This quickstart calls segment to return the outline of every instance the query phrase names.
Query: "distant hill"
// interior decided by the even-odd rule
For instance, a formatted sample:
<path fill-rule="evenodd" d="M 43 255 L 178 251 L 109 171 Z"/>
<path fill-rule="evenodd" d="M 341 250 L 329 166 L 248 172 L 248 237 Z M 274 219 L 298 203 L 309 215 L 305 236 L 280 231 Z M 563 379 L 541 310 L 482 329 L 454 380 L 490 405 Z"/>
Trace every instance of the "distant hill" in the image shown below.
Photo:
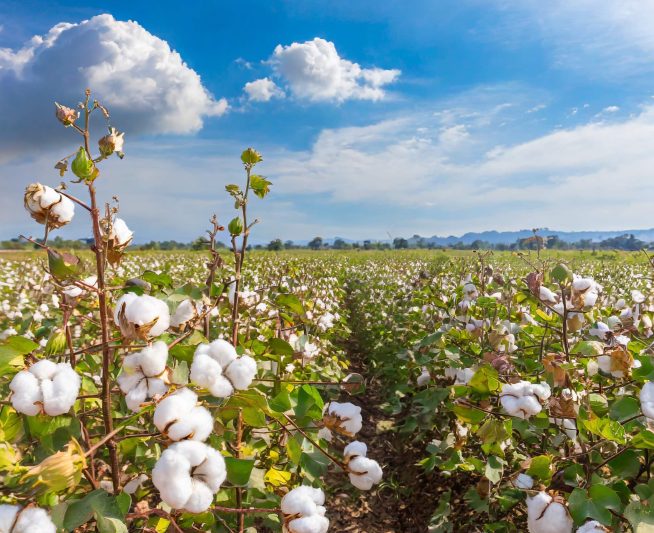
<path fill-rule="evenodd" d="M 487 242 L 491 244 L 505 244 L 509 245 L 519 240 L 532 236 L 533 232 L 529 229 L 524 230 L 499 232 L 494 230 L 479 232 L 469 232 L 459 236 L 452 236 L 443 237 L 439 236 L 423 237 L 416 235 L 408 239 L 410 246 L 414 245 L 418 240 L 423 239 L 428 243 L 443 246 L 450 246 L 460 242 L 467 246 L 477 240 Z M 585 240 L 597 242 L 610 238 L 618 237 L 627 234 L 633 234 L 635 238 L 648 243 L 654 242 L 654 228 L 648 229 L 607 231 L 574 231 L 570 232 L 554 230 L 545 228 L 537 232 L 543 237 L 556 235 L 562 240 L 570 243 Z"/>

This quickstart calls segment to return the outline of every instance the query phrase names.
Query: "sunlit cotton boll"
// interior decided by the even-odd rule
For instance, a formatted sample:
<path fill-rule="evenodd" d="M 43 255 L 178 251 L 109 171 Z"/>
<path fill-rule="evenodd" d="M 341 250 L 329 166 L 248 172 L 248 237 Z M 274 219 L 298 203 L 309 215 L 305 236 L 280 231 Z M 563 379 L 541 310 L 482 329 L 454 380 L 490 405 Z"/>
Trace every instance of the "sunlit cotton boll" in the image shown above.
<path fill-rule="evenodd" d="M 593 520 L 587 522 L 577 529 L 575 533 L 608 533 L 610 530 L 597 521 Z"/>
<path fill-rule="evenodd" d="M 419 387 L 423 387 L 427 385 L 428 385 L 431 380 L 431 376 L 427 368 L 423 366 L 421 373 L 418 377 L 416 381 L 416 382 Z"/>
<path fill-rule="evenodd" d="M 367 448 L 366 444 L 359 441 L 354 441 L 346 446 L 343 453 L 348 467 L 350 481 L 355 487 L 365 491 L 370 490 L 372 486 L 380 482 L 383 476 L 382 470 L 379 464 L 374 460 L 366 457 L 367 452 Z"/>
<path fill-rule="evenodd" d="M 530 533 L 572 533 L 573 521 L 569 514 L 565 505 L 553 499 L 553 497 L 545 492 L 541 492 L 533 497 L 527 498 L 528 518 L 528 528 Z"/>
<path fill-rule="evenodd" d="M 45 186 L 39 183 L 34 183 L 29 185 L 26 189 L 24 197 L 24 205 L 34 220 L 41 224 L 46 224 L 50 228 L 59 228 L 67 224 L 73 219 L 74 213 L 74 203 L 68 198 L 48 186 Z"/>
<path fill-rule="evenodd" d="M 171 318 L 171 326 L 177 328 L 183 327 L 185 325 L 189 322 L 199 317 L 202 310 L 202 305 L 191 300 L 187 299 L 180 303 L 174 312 Z"/>
<path fill-rule="evenodd" d="M 520 489 L 527 490 L 532 489 L 534 485 L 534 481 L 532 477 L 524 473 L 520 473 L 516 478 L 514 482 L 515 487 Z"/>
<path fill-rule="evenodd" d="M 181 509 L 191 513 L 200 513 L 206 511 L 211 505 L 215 494 L 220 488 L 226 477 L 226 470 L 224 458 L 218 451 L 201 442 L 193 441 L 181 441 L 173 444 L 164 451 L 152 470 L 152 482 L 158 490 L 163 501 L 174 509 Z"/>
<path fill-rule="evenodd" d="M 213 418 L 210 412 L 204 407 L 197 405 L 198 397 L 193 391 L 187 388 L 181 388 L 158 403 L 153 416 L 153 422 L 160 432 L 174 441 L 178 441 L 188 439 L 196 441 L 205 441 L 213 430 Z"/>
<path fill-rule="evenodd" d="M 256 375 L 257 367 L 254 359 L 246 355 L 238 356 L 235 348 L 227 341 L 219 339 L 207 344 L 200 344 L 196 349 L 191 367 L 190 376 L 191 381 L 199 386 L 207 389 L 213 396 L 221 398 L 228 397 L 236 390 L 243 390 L 248 388 Z"/>
<path fill-rule="evenodd" d="M 72 299 L 76 298 L 82 295 L 87 289 L 82 286 L 72 284 L 65 287 L 62 291 L 66 298 Z M 97 276 L 90 276 L 82 280 L 84 285 L 92 287 L 97 287 Z"/>
<path fill-rule="evenodd" d="M 572 285 L 571 299 L 574 307 L 578 309 L 590 308 L 595 305 L 602 287 L 591 278 L 582 278 L 575 276 Z"/>
<path fill-rule="evenodd" d="M 361 407 L 355 405 L 349 402 L 342 403 L 336 402 L 331 402 L 326 406 L 323 418 L 323 422 L 328 429 L 333 430 L 340 434 L 350 437 L 354 437 L 362 428 L 362 422 Z"/>
<path fill-rule="evenodd" d="M 0 533 L 56 533 L 56 528 L 50 517 L 46 511 L 37 507 L 30 507 L 22 509 L 20 506 L 14 505 L 0 504 Z"/>
<path fill-rule="evenodd" d="M 17 411 L 30 416 L 36 415 L 42 412 L 50 416 L 55 416 L 67 413 L 76 401 L 81 382 L 80 377 L 68 363 L 57 363 L 47 360 L 40 360 L 32 365 L 29 369 L 21 371 L 15 375 L 10 384 L 12 405 Z"/>
<path fill-rule="evenodd" d="M 325 516 L 326 510 L 324 506 L 325 498 L 323 490 L 306 486 L 301 486 L 293 489 L 282 498 L 281 503 L 281 509 L 284 516 L 284 531 L 291 533 L 327 533 L 329 526 L 329 521 Z"/>
<path fill-rule="evenodd" d="M 646 382 L 642 388 L 640 394 L 641 409 L 644 415 L 649 419 L 654 420 L 654 382 Z"/>
<path fill-rule="evenodd" d="M 131 354 L 125 357 L 123 363 L 123 372 L 117 377 L 118 384 L 124 394 L 128 408 L 135 412 L 140 410 L 140 406 L 149 398 L 165 394 L 168 389 L 166 370 L 166 366 L 168 354 L 168 346 L 162 341 L 157 341 L 152 345 L 139 352 Z"/>
<path fill-rule="evenodd" d="M 525 419 L 529 418 L 539 413 L 542 409 L 542 403 L 550 397 L 551 393 L 551 389 L 547 383 L 535 384 L 525 381 L 521 381 L 515 384 L 504 384 L 501 391 L 500 400 L 503 407 L 510 415 Z"/>
<path fill-rule="evenodd" d="M 123 336 L 128 339 L 137 339 L 147 340 L 160 335 L 167 330 L 170 324 L 170 315 L 168 307 L 163 301 L 148 295 L 137 295 L 133 293 L 127 293 L 120 297 L 116 304 L 114 312 L 114 321 L 119 327 Z"/>

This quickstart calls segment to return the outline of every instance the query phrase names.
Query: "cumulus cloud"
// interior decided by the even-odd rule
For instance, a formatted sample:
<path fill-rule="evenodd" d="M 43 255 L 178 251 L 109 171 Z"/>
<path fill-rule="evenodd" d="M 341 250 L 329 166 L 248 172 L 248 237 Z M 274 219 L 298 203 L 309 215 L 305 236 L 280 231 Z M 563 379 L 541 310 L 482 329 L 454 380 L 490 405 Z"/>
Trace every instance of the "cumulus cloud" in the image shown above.
<path fill-rule="evenodd" d="M 250 101 L 267 102 L 274 98 L 283 98 L 285 95 L 284 91 L 277 86 L 274 81 L 266 77 L 267 78 L 258 79 L 254 81 L 246 83 L 244 87 L 244 90 Z"/>
<path fill-rule="evenodd" d="M 343 58 L 339 54 L 333 42 L 318 38 L 302 43 L 295 42 L 287 46 L 278 45 L 269 61 L 276 75 L 286 82 L 290 91 L 296 98 L 315 102 L 322 101 L 341 102 L 352 99 L 378 101 L 386 96 L 385 86 L 397 80 L 401 73 L 399 69 L 362 68 L 359 64 Z"/>
<path fill-rule="evenodd" d="M 35 36 L 18 49 L 0 48 L 0 114 L 4 123 L 0 135 L 0 155 L 20 152 L 26 144 L 47 143 L 57 125 L 53 117 L 55 100 L 71 106 L 81 99 L 85 88 L 90 87 L 97 98 L 110 109 L 114 124 L 131 133 L 165 133 L 182 134 L 193 133 L 201 128 L 205 117 L 222 115 L 228 108 L 226 99 L 215 99 L 203 85 L 199 75 L 184 62 L 179 54 L 170 48 L 167 42 L 150 33 L 136 22 L 115 20 L 111 15 L 103 14 L 76 24 L 62 23 L 55 25 L 44 35 Z"/>

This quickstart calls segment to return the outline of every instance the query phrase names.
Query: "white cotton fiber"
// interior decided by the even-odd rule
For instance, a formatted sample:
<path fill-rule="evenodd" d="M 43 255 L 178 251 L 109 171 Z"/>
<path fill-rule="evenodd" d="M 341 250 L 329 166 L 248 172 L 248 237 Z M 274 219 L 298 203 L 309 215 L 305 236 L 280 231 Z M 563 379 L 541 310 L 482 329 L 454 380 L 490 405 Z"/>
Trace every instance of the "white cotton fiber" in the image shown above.
<path fill-rule="evenodd" d="M 48 360 L 42 360 L 34 363 L 31 367 L 16 374 L 9 385 L 12 392 L 12 405 L 17 411 L 27 415 L 32 416 L 42 412 L 50 416 L 55 416 L 67 413 L 76 401 L 82 379 L 68 363 L 54 363 Z"/>

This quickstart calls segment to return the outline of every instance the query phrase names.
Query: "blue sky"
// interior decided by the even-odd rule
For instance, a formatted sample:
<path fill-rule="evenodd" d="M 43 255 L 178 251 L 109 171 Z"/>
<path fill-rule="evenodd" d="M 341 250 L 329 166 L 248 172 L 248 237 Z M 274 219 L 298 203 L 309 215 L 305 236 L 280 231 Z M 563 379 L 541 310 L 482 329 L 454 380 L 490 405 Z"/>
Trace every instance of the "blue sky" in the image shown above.
<path fill-rule="evenodd" d="M 52 116 L 52 100 L 73 104 L 87 84 L 111 110 L 114 125 L 126 132 L 126 159 L 107 164 L 98 187 L 104 196 L 119 195 L 122 214 L 140 241 L 169 238 L 189 240 L 200 234 L 213 211 L 225 222 L 233 215 L 223 185 L 241 179 L 237 154 L 251 144 L 265 155 L 260 171 L 273 181 L 272 194 L 263 202 L 253 202 L 252 209 L 261 222 L 254 235 L 254 241 L 342 236 L 358 239 L 406 235 L 460 234 L 466 231 L 546 226 L 563 230 L 653 227 L 654 185 L 649 174 L 654 162 L 654 33 L 654 1 L 530 0 L 479 0 L 399 2 L 337 1 L 188 2 L 189 10 L 180 9 L 180 2 L 33 2 L 0 1 L 0 112 L 7 126 L 0 131 L 0 239 L 39 230 L 21 209 L 21 192 L 30 181 L 58 184 L 52 165 L 78 143 L 71 131 L 59 128 Z M 70 237 L 87 235 L 82 215 L 61 233 Z"/>

